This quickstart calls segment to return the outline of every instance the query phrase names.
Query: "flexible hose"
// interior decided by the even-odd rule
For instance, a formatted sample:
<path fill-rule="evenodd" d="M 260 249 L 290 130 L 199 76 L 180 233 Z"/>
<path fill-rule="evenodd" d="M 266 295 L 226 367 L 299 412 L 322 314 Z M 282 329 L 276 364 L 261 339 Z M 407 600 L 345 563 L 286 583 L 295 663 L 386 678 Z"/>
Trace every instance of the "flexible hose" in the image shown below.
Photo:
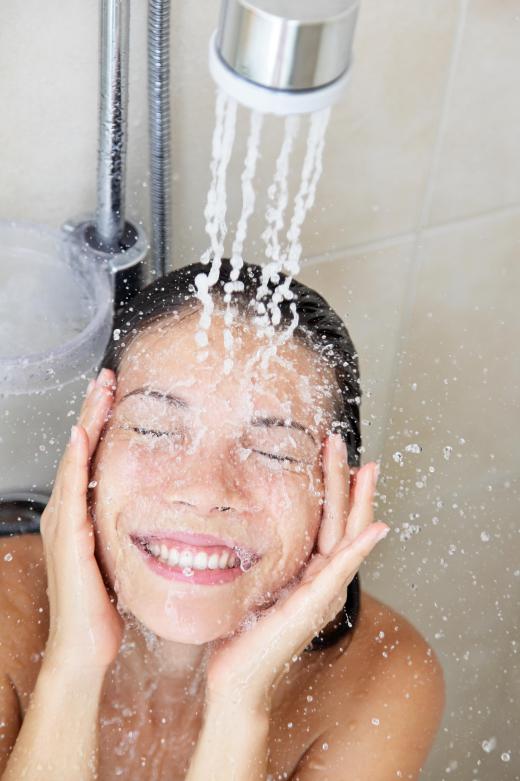
<path fill-rule="evenodd" d="M 155 278 L 165 275 L 169 259 L 170 223 L 170 107 L 169 99 L 170 69 L 169 55 L 170 33 L 170 0 L 149 0 L 148 15 L 148 82 L 149 116 L 150 168 L 152 268 Z"/>

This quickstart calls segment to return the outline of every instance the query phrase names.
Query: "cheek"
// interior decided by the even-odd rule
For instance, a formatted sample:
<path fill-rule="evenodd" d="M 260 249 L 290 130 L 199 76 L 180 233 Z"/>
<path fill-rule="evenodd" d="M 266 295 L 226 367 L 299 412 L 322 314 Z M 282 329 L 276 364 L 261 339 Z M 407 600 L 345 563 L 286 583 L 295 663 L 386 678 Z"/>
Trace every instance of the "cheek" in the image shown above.
<path fill-rule="evenodd" d="M 308 558 L 313 548 L 319 530 L 322 514 L 323 484 L 318 473 L 312 474 L 283 476 L 277 480 L 270 480 L 269 503 L 269 513 L 273 527 L 273 537 L 277 542 L 273 554 L 279 557 L 275 566 L 281 568 L 285 574 L 293 575 Z"/>

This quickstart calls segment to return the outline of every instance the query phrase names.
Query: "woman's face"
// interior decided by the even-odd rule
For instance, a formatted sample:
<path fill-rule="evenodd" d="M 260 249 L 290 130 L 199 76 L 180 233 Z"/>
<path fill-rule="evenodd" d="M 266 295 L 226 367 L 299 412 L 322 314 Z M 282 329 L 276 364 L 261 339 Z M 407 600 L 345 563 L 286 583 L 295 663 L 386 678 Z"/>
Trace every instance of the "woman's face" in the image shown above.
<path fill-rule="evenodd" d="M 225 375 L 224 325 L 220 314 L 214 312 L 205 361 L 195 341 L 199 315 L 186 315 L 178 322 L 168 321 L 137 337 L 127 350 L 119 370 L 114 406 L 91 465 L 91 480 L 96 482 L 89 498 L 96 525 L 98 559 L 122 606 L 159 637 L 175 642 L 202 644 L 233 633 L 254 609 L 272 603 L 277 593 L 302 569 L 312 551 L 322 513 L 323 485 L 321 451 L 332 420 L 334 385 L 332 372 L 312 353 L 293 339 L 282 346 L 264 369 L 255 358 L 266 345 L 252 325 L 234 321 L 233 369 Z M 180 533 L 213 535 L 228 544 L 208 547 L 172 539 Z M 226 551 L 235 546 L 243 565 L 221 569 Z M 186 568 L 187 552 L 207 554 L 198 559 L 210 569 Z M 176 566 L 164 560 L 173 561 L 172 548 L 185 557 Z"/>

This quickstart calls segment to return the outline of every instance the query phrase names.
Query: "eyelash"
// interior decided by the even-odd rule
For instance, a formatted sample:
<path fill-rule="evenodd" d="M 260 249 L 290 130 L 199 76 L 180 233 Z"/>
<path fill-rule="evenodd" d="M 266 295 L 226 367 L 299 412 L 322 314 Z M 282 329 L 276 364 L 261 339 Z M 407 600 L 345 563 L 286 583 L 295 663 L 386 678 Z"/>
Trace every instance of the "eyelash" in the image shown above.
<path fill-rule="evenodd" d="M 252 451 L 279 462 L 285 462 L 299 464 L 304 463 L 300 461 L 291 457 L 283 457 L 272 454 L 267 453 L 263 451 L 257 450 Z M 131 430 L 143 435 L 152 435 L 156 437 L 165 436 L 169 436 L 168 432 L 160 432 L 153 430 L 146 429 L 138 427 L 131 427 Z M 170 432 L 173 434 L 176 432 Z"/>

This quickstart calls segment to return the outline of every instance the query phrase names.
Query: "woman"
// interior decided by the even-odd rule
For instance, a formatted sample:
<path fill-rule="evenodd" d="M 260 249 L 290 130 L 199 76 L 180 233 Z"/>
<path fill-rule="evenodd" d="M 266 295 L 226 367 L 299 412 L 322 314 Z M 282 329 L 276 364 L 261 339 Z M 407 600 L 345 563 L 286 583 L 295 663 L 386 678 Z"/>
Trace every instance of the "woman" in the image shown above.
<path fill-rule="evenodd" d="M 340 319 L 317 293 L 294 281 L 277 307 L 279 322 L 271 333 L 258 327 L 261 268 L 245 264 L 230 308 L 221 282 L 214 289 L 215 308 L 204 348 L 195 280 L 206 267 L 195 263 L 158 280 L 139 293 L 119 317 L 96 384 L 92 381 L 41 521 L 41 537 L 20 537 L 3 542 L 3 564 L 0 720 L 3 781 L 114 778 L 261 781 L 280 779 L 354 781 L 416 779 L 438 728 L 444 704 L 443 670 L 426 642 L 404 618 L 365 593 L 359 610 L 357 570 L 389 527 L 372 519 L 377 464 L 360 465 L 358 361 L 350 338 Z M 229 279 L 230 264 L 224 261 L 221 277 Z"/>

